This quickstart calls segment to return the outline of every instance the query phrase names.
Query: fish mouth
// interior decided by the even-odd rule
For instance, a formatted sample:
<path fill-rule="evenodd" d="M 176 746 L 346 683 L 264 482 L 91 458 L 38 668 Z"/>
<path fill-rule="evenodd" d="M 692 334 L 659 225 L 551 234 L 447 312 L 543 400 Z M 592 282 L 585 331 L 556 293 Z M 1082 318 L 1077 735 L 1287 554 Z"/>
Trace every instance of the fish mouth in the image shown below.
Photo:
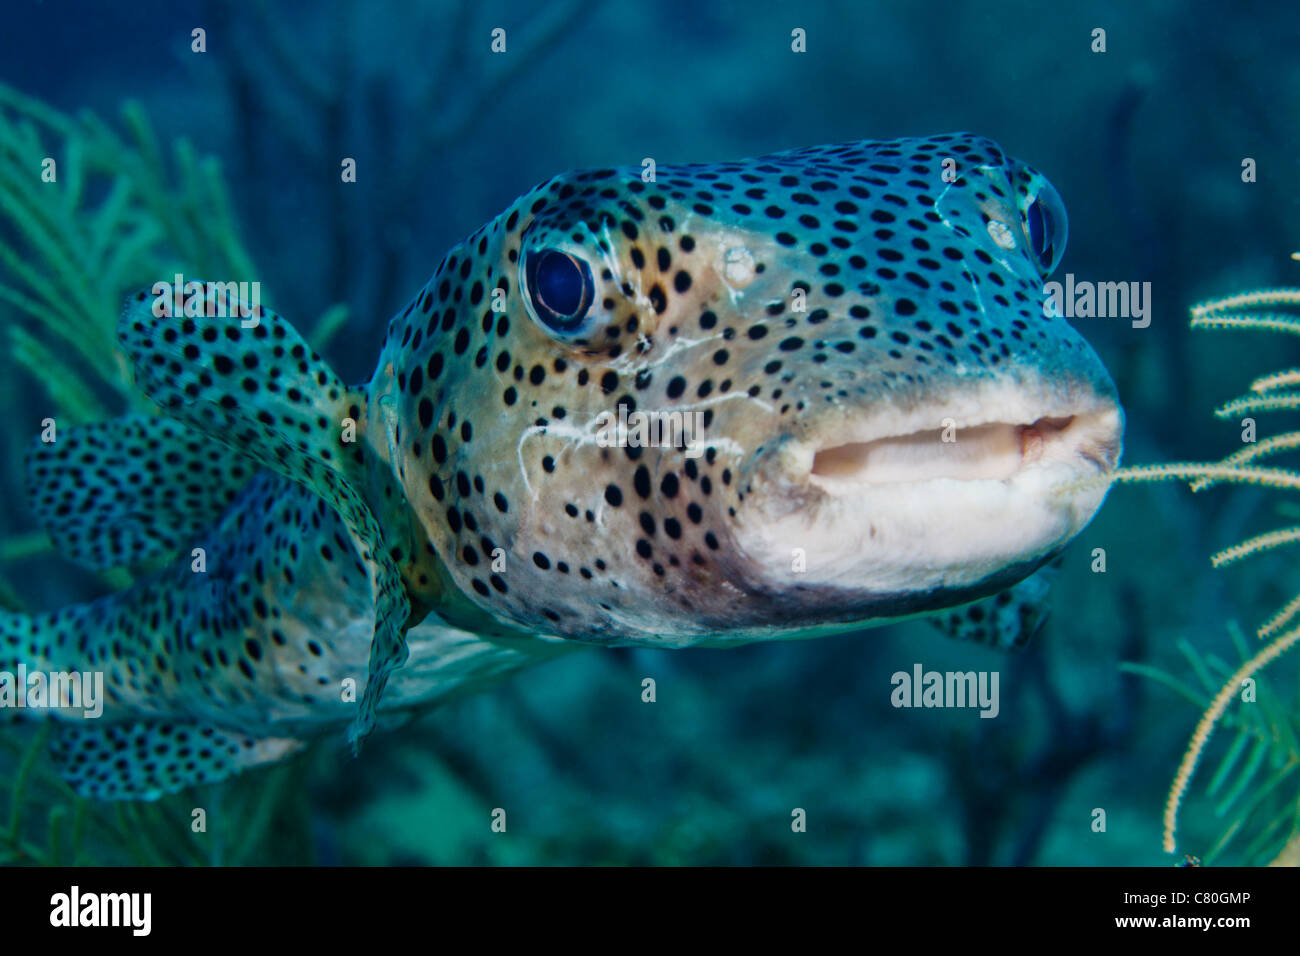
<path fill-rule="evenodd" d="M 1013 567 L 1030 567 L 1054 553 L 1086 526 L 1101 505 L 1121 453 L 1124 414 L 1111 395 L 1091 387 L 1040 383 L 1031 385 L 986 383 L 962 395 L 876 410 L 844 410 L 777 446 L 754 470 L 753 509 L 736 526 L 736 545 L 775 578 L 797 588 L 817 585 L 881 595 L 974 588 Z"/>
<path fill-rule="evenodd" d="M 1077 457 L 1107 471 L 1113 467 L 1114 448 L 1109 439 L 1110 432 L 1098 411 L 1061 417 L 1042 416 L 1029 423 L 995 422 L 963 427 L 954 419 L 945 427 L 825 446 L 814 451 L 809 477 L 810 483 L 830 494 L 851 494 L 864 485 L 954 480 L 958 481 L 1009 480 L 1018 472 L 1044 461 L 1069 462 Z"/>

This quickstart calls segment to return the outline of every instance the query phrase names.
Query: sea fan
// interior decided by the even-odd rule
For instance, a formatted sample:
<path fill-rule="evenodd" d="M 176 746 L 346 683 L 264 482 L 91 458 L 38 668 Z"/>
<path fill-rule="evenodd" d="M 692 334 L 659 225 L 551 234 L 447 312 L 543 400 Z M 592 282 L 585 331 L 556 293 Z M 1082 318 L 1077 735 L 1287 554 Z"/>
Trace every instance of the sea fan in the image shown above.
<path fill-rule="evenodd" d="M 1169 854 L 1177 851 L 1178 811 L 1211 736 L 1219 725 L 1231 722 L 1239 733 L 1209 787 L 1211 796 L 1222 794 L 1219 815 L 1235 811 L 1233 822 L 1205 858 L 1212 859 L 1300 767 L 1297 720 L 1291 706 L 1278 706 L 1279 697 L 1256 686 L 1265 667 L 1300 643 L 1300 597 L 1299 593 L 1257 628 L 1257 637 L 1269 643 L 1251 655 L 1236 632 L 1243 663 L 1234 670 L 1183 647 L 1199 678 L 1209 687 L 1218 687 L 1197 725 L 1173 781 L 1165 807 L 1163 847 Z M 1219 462 L 1166 464 L 1123 468 L 1112 477 L 1117 482 L 1188 480 L 1194 492 L 1222 483 L 1258 485 L 1277 490 L 1300 490 L 1300 471 L 1259 464 L 1272 456 L 1300 448 L 1300 431 L 1290 431 L 1251 443 Z M 1191 326 L 1195 329 L 1262 330 L 1300 335 L 1300 290 L 1288 289 L 1252 292 L 1209 301 L 1193 308 Z M 1226 420 L 1258 412 L 1300 409 L 1300 369 L 1288 369 L 1256 378 L 1247 394 L 1216 409 L 1215 416 Z M 1274 863 L 1295 862 L 1300 853 L 1300 800 L 1289 799 L 1284 810 L 1274 815 L 1246 852 L 1252 858 L 1272 846 Z M 1219 551 L 1210 560 L 1218 568 L 1300 540 L 1300 525 L 1271 531 Z M 1224 715 L 1249 682 L 1259 706 L 1241 709 L 1231 721 Z M 1130 665 L 1128 669 L 1163 679 L 1198 700 L 1198 696 L 1151 669 Z M 1267 765 L 1273 772 L 1242 799 L 1270 755 Z M 1236 769 L 1236 782 L 1225 792 L 1224 787 Z M 1236 766 L 1249 749 L 1244 767 Z M 1280 831 L 1282 848 L 1277 850 Z"/>
<path fill-rule="evenodd" d="M 72 118 L 0 84 L 0 323 L 9 347 L 0 351 L 0 399 L 13 408 L 23 387 L 18 368 L 45 392 L 36 406 L 61 424 L 102 419 L 120 410 L 149 411 L 153 406 L 136 391 L 112 333 L 124 294 L 181 272 L 190 276 L 257 276 L 237 235 L 219 166 L 180 139 L 167 163 L 142 109 L 130 103 L 123 110 L 124 137 L 89 111 Z M 0 822 L 0 865 L 113 863 L 168 864 L 260 862 L 266 860 L 261 844 L 269 832 L 283 833 L 309 859 L 310 840 L 301 808 L 300 762 L 270 771 L 256 786 L 228 786 L 206 793 L 203 805 L 253 826 L 237 840 L 220 839 L 229 826 L 197 833 L 191 825 L 192 802 L 182 796 L 152 804 L 98 804 L 78 798 L 43 758 L 47 725 L 32 734 L 0 733 L 0 776 L 8 788 L 7 818 Z M 50 550 L 45 532 L 0 537 L 0 566 Z M 34 433 L 8 428 L 0 448 L 0 461 L 17 462 Z M 313 345 L 319 345 L 343 320 L 345 309 L 330 309 L 315 326 Z M 21 608 L 21 595 L 0 576 L 0 607 Z M 105 572 L 109 587 L 120 588 L 130 579 L 126 571 Z M 14 469 L 0 480 L 13 481 L 21 469 Z M 23 498 L 0 483 L 10 499 Z"/>

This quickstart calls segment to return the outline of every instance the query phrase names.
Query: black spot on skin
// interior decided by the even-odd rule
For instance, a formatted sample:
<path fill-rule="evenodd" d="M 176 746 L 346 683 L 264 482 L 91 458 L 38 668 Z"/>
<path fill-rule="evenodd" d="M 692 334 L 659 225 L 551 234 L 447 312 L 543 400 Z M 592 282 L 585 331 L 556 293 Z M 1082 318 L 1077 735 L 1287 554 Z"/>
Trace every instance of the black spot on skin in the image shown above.
<path fill-rule="evenodd" d="M 634 476 L 634 487 L 638 494 L 643 499 L 649 499 L 651 492 L 651 484 L 649 472 L 645 465 L 641 465 L 637 469 Z"/>
<path fill-rule="evenodd" d="M 656 314 L 663 314 L 667 307 L 667 298 L 661 286 L 657 283 L 650 288 L 648 296 Z"/>

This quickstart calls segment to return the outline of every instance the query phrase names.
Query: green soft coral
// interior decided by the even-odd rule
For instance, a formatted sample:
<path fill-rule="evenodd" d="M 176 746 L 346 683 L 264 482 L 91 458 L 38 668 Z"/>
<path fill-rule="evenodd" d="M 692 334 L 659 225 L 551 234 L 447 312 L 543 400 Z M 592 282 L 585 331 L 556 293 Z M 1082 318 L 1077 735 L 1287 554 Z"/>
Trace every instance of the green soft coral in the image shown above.
<path fill-rule="evenodd" d="M 125 410 L 149 412 L 154 406 L 138 391 L 113 333 L 123 298 L 133 290 L 171 279 L 175 273 L 208 279 L 252 280 L 258 273 L 241 240 L 218 160 L 198 155 L 190 142 L 176 140 L 167 159 L 141 107 L 128 103 L 122 110 L 121 133 L 88 111 L 71 117 L 0 83 L 0 330 L 0 399 L 10 408 L 37 409 L 34 421 L 53 417 L 59 426 L 103 419 Z M 0 779 L 9 782 L 6 816 L 0 824 L 0 865 L 258 863 L 261 844 L 271 831 L 292 833 L 303 812 L 300 762 L 268 773 L 257 790 L 231 784 L 204 794 L 208 828 L 195 830 L 193 801 L 180 797 L 150 805 L 97 806 L 77 798 L 51 770 L 43 756 L 45 729 L 30 735 L 9 724 L 0 735 Z M 22 595 L 3 575 L 3 567 L 51 550 L 43 531 L 0 536 L 0 608 L 22 609 Z M 315 326 L 311 344 L 318 348 L 343 325 L 348 311 L 342 305 L 328 309 Z M 22 428 L 5 430 L 0 461 L 18 463 L 33 432 Z M 107 585 L 121 588 L 130 578 L 121 569 L 105 574 Z M 304 830 L 296 844 L 298 859 L 310 859 L 310 840 Z M 221 817 L 242 821 L 238 828 L 216 826 Z M 10 466 L 2 480 L 12 483 L 22 469 Z M 223 833 L 239 833 L 235 842 L 223 840 Z"/>
<path fill-rule="evenodd" d="M 97 420 L 123 410 L 152 411 L 152 404 L 134 387 L 128 365 L 114 338 L 115 321 L 125 294 L 175 276 L 249 280 L 259 274 L 240 239 L 218 160 L 199 156 L 187 139 L 176 140 L 167 163 L 152 128 L 139 104 L 129 103 L 122 109 L 122 134 L 86 110 L 72 118 L 0 83 L 0 239 L 0 327 L 4 327 L 7 348 L 0 355 L 0 381 L 13 382 L 11 362 L 43 390 L 47 414 L 61 425 Z M 48 547 L 42 535 L 23 535 L 0 540 L 0 563 L 26 558 Z M 315 325 L 311 343 L 318 349 L 345 323 L 346 307 L 330 307 Z M 11 436 L 5 460 L 16 460 L 28 435 Z M 0 579 L 0 602 L 12 604 L 12 592 Z"/>

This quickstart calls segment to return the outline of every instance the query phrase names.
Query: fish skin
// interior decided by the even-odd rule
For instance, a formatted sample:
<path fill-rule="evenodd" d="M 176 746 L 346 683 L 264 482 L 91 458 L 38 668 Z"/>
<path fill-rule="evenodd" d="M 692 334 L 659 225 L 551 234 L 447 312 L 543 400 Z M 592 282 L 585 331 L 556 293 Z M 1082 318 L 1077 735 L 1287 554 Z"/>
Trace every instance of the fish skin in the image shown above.
<path fill-rule="evenodd" d="M 55 752 L 74 787 L 100 799 L 151 797 L 287 757 L 307 741 L 352 724 L 352 737 L 585 643 L 683 646 L 811 635 L 951 608 L 1012 588 L 1054 557 L 1100 506 L 1100 495 L 1051 511 L 1052 525 L 1022 553 L 995 552 L 900 588 L 894 575 L 844 583 L 826 568 L 809 584 L 763 552 L 765 528 L 806 516 L 812 543 L 845 521 L 843 505 L 795 465 L 865 418 L 925 422 L 935 408 L 979 409 L 989 397 L 1038 408 L 1085 408 L 1105 425 L 1086 450 L 1100 473 L 1117 464 L 1122 418 L 1107 371 L 1075 329 L 1041 311 L 1042 283 L 1062 254 L 1065 212 L 1047 181 L 983 137 L 960 135 L 808 148 L 735 163 L 659 167 L 655 182 L 643 182 L 640 167 L 566 173 L 543 182 L 448 252 L 432 278 L 390 322 L 373 379 L 350 390 L 269 310 L 256 336 L 210 322 L 151 317 L 143 293 L 129 302 L 118 330 L 143 388 L 162 405 L 192 451 L 225 461 L 233 449 L 262 469 L 233 497 L 213 494 L 204 574 L 192 571 L 192 531 L 136 521 L 108 547 L 98 537 L 129 518 L 130 484 L 123 475 L 121 514 L 79 526 L 63 544 L 75 558 L 77 534 L 96 557 L 180 551 L 179 560 L 120 594 L 48 615 L 0 615 L 0 658 L 54 670 L 104 669 L 110 698 L 101 727 L 62 718 Z M 601 448 L 594 424 L 621 404 L 630 409 L 705 413 L 702 455 L 677 447 Z M 544 325 L 527 270 L 549 249 L 589 263 L 594 294 L 586 322 L 559 332 Z M 40 457 L 46 523 L 58 527 L 58 483 L 76 482 L 74 463 L 51 452 Z M 170 471 L 162 442 L 150 478 L 166 483 L 193 479 Z M 941 177 L 943 158 L 956 159 L 956 182 Z M 340 437 L 341 423 L 356 423 L 355 444 Z"/>

